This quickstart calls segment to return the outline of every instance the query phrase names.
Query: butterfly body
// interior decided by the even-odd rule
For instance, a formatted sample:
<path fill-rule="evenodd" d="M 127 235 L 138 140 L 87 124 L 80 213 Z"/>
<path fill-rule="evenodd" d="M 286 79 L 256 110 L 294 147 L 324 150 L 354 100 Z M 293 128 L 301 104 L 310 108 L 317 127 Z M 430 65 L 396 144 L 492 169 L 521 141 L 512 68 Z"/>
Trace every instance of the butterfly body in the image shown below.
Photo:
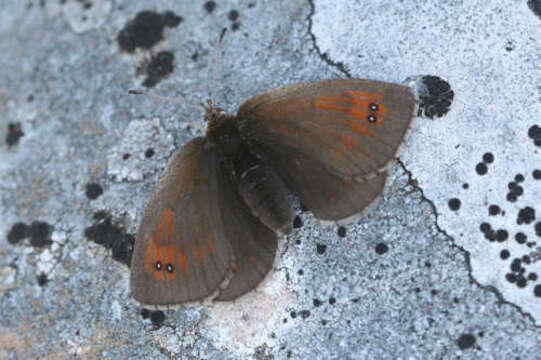
<path fill-rule="evenodd" d="M 406 86 L 376 81 L 355 79 L 336 79 L 289 86 L 260 94 L 245 102 L 235 116 L 225 114 L 209 102 L 206 108 L 207 134 L 187 143 L 172 156 L 145 211 L 137 236 L 131 268 L 130 293 L 135 300 L 145 305 L 168 306 L 204 298 L 218 291 L 217 300 L 231 300 L 256 287 L 272 267 L 277 247 L 277 234 L 291 231 L 292 213 L 287 197 L 289 192 L 295 193 L 317 219 L 340 220 L 360 212 L 374 201 L 383 190 L 388 168 L 411 125 L 418 101 L 414 92 Z"/>

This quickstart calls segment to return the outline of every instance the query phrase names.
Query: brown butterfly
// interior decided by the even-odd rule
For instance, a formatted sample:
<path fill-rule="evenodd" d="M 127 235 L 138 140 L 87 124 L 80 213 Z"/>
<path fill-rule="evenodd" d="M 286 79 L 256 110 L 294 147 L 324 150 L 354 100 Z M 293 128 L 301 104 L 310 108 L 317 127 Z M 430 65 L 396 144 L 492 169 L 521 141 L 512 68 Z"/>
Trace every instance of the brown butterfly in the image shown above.
<path fill-rule="evenodd" d="M 224 114 L 209 101 L 206 106 L 207 136 L 194 138 L 172 156 L 146 209 L 137 235 L 131 268 L 130 293 L 135 300 L 144 305 L 167 306 L 205 298 L 217 292 L 216 300 L 232 300 L 255 288 L 271 269 L 276 253 L 278 235 L 290 233 L 293 214 L 287 195 L 292 190 L 317 219 L 340 220 L 358 213 L 372 203 L 383 191 L 389 166 L 410 127 L 417 109 L 418 99 L 414 91 L 407 86 L 377 81 L 354 79 L 334 79 L 288 86 L 260 94 L 244 102 L 236 116 Z"/>

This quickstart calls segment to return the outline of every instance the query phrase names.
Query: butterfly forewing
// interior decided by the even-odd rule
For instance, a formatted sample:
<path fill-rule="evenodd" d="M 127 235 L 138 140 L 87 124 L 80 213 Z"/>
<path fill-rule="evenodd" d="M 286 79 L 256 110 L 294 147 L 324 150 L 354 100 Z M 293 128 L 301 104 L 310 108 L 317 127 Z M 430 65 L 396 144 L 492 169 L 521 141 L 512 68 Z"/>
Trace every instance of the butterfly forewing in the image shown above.
<path fill-rule="evenodd" d="M 393 159 L 411 124 L 418 102 L 413 91 L 405 86 L 376 81 L 352 79 L 338 79 L 294 85 L 263 93 L 242 104 L 237 116 L 240 130 L 264 159 L 277 170 L 287 183 L 299 196 L 301 200 L 318 218 L 332 220 L 345 218 L 363 209 L 373 201 L 382 190 L 385 182 L 385 171 Z M 306 175 L 310 173 L 310 180 L 306 181 Z"/>
<path fill-rule="evenodd" d="M 196 138 L 188 143 L 172 157 L 146 209 L 137 235 L 131 268 L 130 289 L 131 296 L 138 302 L 148 305 L 172 305 L 205 297 L 211 295 L 224 280 L 229 271 L 233 255 L 230 243 L 225 232 L 220 211 L 220 193 L 229 189 L 221 189 L 219 182 L 221 167 L 216 153 L 211 149 L 205 149 L 205 138 Z"/>

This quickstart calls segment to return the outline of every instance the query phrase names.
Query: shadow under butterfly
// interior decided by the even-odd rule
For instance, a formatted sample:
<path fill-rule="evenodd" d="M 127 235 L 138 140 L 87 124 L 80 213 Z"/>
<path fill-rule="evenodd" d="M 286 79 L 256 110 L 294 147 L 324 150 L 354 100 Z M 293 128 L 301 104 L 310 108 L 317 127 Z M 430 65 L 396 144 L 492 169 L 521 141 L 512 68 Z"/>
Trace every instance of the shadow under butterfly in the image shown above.
<path fill-rule="evenodd" d="M 137 234 L 131 267 L 130 296 L 139 303 L 148 306 L 167 307 L 216 295 L 215 300 L 232 300 L 255 288 L 264 278 L 273 265 L 279 235 L 288 233 L 292 230 L 293 212 L 287 196 L 291 190 L 317 219 L 334 221 L 351 217 L 369 206 L 383 191 L 390 166 L 410 127 L 418 106 L 417 94 L 408 86 L 377 81 L 354 79 L 334 79 L 293 85 L 262 93 L 246 101 L 235 116 L 224 114 L 209 101 L 205 105 L 206 136 L 192 139 L 172 156 L 147 206 Z"/>

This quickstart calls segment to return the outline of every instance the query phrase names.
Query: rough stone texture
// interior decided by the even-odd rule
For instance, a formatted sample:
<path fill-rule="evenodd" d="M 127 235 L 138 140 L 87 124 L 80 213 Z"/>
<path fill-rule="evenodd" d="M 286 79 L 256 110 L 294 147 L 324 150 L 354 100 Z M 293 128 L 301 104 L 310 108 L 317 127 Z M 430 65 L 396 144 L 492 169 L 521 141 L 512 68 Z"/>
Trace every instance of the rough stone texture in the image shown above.
<path fill-rule="evenodd" d="M 414 2 L 288 1 L 220 1 L 210 14 L 203 3 L 171 1 L 32 1 L 5 1 L 0 4 L 0 137 L 5 140 L 14 128 L 19 132 L 0 148 L 0 358 L 64 358 L 75 354 L 85 358 L 179 358 L 183 359 L 286 358 L 537 358 L 541 339 L 541 298 L 533 294 L 541 279 L 539 209 L 540 180 L 535 180 L 534 170 L 539 169 L 539 147 L 533 125 L 539 125 L 539 93 L 540 21 L 525 1 Z M 263 90 L 296 82 L 350 76 L 400 82 L 412 75 L 431 74 L 447 79 L 455 93 L 455 104 L 446 116 L 432 120 L 419 118 L 394 167 L 383 200 L 359 221 L 346 227 L 346 237 L 337 236 L 337 227 L 324 227 L 307 212 L 299 213 L 303 226 L 281 242 L 274 269 L 257 290 L 231 303 L 205 304 L 165 312 L 163 324 L 156 315 L 143 320 L 141 309 L 127 299 L 128 268 L 107 249 L 86 239 L 84 230 L 100 219 L 112 217 L 107 234 L 112 242 L 117 234 L 135 234 L 145 204 L 172 150 L 204 131 L 201 111 L 150 97 L 127 95 L 129 89 L 140 88 L 146 77 L 138 71 L 160 50 L 174 53 L 174 70 L 149 92 L 196 104 L 208 98 L 212 87 L 217 104 L 232 113 L 246 99 Z M 117 43 L 118 32 L 143 9 L 184 18 L 162 26 L 162 38 L 149 49 L 121 52 Z M 219 76 L 213 87 L 211 78 L 216 39 L 223 26 L 230 29 L 223 43 Z M 505 279 L 508 272 L 520 276 L 520 267 L 538 276 L 521 288 Z M 479 231 L 482 221 L 509 234 L 505 241 L 489 241 L 493 233 Z M 100 184 L 104 193 L 92 201 L 84 194 L 88 183 Z M 498 205 L 506 214 L 489 216 L 489 205 Z M 457 211 L 448 206 L 452 197 L 461 200 Z M 525 243 L 515 241 L 517 231 L 528 235 Z M 25 223 L 10 239 L 8 235 L 16 223 Z M 475 171 L 479 162 L 488 168 L 484 176 Z M 515 272 L 509 266 L 519 255 L 522 259 Z M 535 209 L 535 221 L 525 210 L 526 206 Z M 507 201 L 508 193 L 518 195 L 515 202 Z M 240 15 L 231 21 L 230 10 L 237 10 Z M 504 248 L 511 254 L 506 260 L 500 256 Z M 514 180 L 517 173 L 524 175 L 524 181 Z"/>

